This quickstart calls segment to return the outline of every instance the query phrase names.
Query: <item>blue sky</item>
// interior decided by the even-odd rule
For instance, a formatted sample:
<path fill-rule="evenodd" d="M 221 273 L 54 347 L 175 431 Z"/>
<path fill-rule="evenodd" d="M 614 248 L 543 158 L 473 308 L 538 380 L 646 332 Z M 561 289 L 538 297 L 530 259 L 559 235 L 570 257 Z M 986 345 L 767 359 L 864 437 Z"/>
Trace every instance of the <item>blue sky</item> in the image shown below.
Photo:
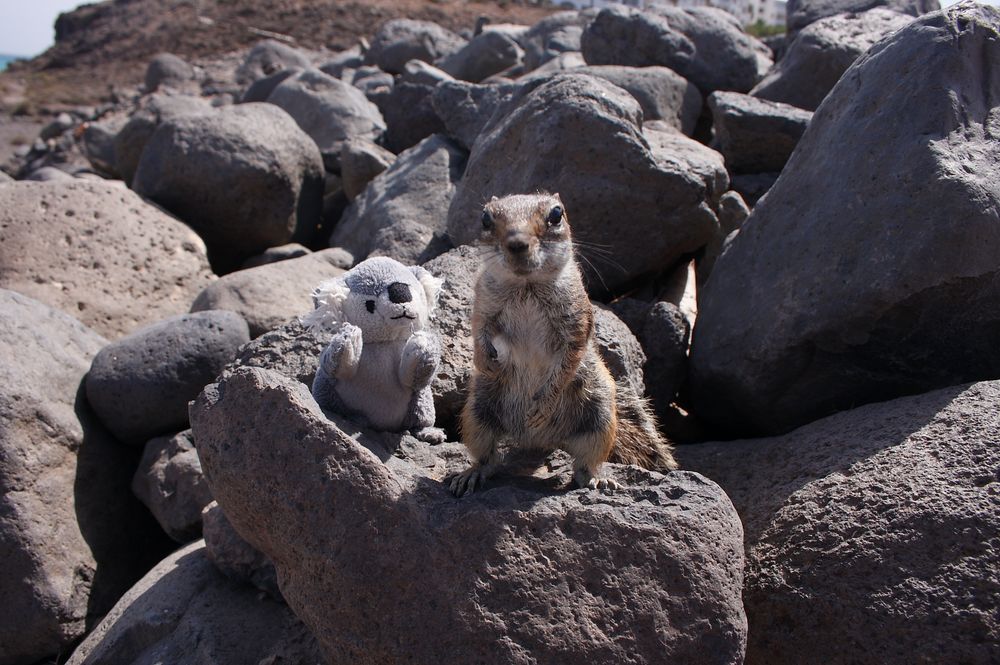
<path fill-rule="evenodd" d="M 54 40 L 53 24 L 58 14 L 85 3 L 78 0 L 0 0 L 0 53 L 13 55 L 32 56 L 39 54 L 50 46 Z M 942 5 L 947 6 L 958 0 L 943 0 Z M 997 4 L 1000 0 L 989 0 L 989 4 Z"/>

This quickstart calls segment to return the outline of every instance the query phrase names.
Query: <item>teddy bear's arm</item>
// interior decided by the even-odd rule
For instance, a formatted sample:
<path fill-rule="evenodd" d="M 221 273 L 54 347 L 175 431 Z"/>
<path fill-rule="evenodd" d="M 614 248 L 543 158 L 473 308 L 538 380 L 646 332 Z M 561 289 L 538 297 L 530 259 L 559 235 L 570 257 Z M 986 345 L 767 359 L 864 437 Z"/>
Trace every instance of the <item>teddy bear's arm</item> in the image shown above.
<path fill-rule="evenodd" d="M 349 379 L 353 377 L 359 366 L 363 348 L 362 333 L 360 328 L 351 324 L 344 324 L 342 328 L 333 338 L 320 357 L 320 366 L 325 373 L 331 377 L 342 379 Z"/>
<path fill-rule="evenodd" d="M 440 355 L 440 344 L 437 336 L 424 331 L 419 331 L 410 336 L 405 345 L 401 355 L 399 367 L 399 378 L 401 384 L 415 391 L 419 391 L 430 383 L 439 361 Z"/>

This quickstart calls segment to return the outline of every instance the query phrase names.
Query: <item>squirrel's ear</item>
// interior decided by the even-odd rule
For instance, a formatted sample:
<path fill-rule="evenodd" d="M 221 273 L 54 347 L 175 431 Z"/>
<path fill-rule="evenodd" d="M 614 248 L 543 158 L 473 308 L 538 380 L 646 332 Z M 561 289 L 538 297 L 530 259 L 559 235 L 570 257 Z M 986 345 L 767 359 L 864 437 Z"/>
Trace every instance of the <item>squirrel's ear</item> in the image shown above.
<path fill-rule="evenodd" d="M 322 328 L 335 323 L 343 322 L 343 305 L 349 294 L 350 290 L 343 275 L 323 282 L 312 291 L 312 296 L 315 310 L 301 318 L 303 324 L 311 329 Z"/>
<path fill-rule="evenodd" d="M 443 280 L 436 278 L 428 271 L 420 266 L 411 266 L 411 270 L 424 289 L 425 297 L 428 304 L 428 313 L 432 313 L 437 305 L 439 293 L 443 283 Z"/>

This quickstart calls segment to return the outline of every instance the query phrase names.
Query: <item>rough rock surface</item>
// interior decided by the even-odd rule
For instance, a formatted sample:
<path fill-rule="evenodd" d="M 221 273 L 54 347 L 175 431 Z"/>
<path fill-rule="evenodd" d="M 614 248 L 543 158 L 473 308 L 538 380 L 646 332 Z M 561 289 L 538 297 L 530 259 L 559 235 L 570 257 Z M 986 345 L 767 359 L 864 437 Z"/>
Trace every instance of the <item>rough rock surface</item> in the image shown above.
<path fill-rule="evenodd" d="M 471 149 L 477 138 L 495 112 L 508 102 L 514 93 L 520 89 L 520 84 L 487 84 L 479 85 L 461 81 L 449 81 L 437 85 L 432 93 L 431 100 L 434 111 L 444 124 L 446 134 L 464 148 Z"/>
<path fill-rule="evenodd" d="M 721 156 L 678 133 L 669 151 L 651 145 L 640 131 L 641 111 L 637 102 L 623 90 L 595 76 L 564 74 L 538 87 L 519 100 L 511 112 L 492 120 L 476 143 L 449 210 L 448 232 L 455 245 L 473 242 L 480 236 L 480 206 L 491 196 L 545 190 L 560 194 L 582 253 L 593 264 L 587 271 L 591 291 L 613 291 L 641 274 L 661 269 L 683 254 L 703 246 L 715 232 L 717 222 L 712 207 L 727 187 Z M 718 157 L 718 163 L 706 162 L 706 153 Z"/>
<path fill-rule="evenodd" d="M 12 289 L 70 313 L 103 335 L 114 339 L 138 327 L 184 311 L 193 297 L 213 280 L 202 241 L 187 226 L 150 205 L 119 184 L 78 180 L 65 183 L 13 183 L 0 189 L 0 287 Z"/>
<path fill-rule="evenodd" d="M 114 146 L 115 160 L 114 165 L 117 172 L 126 183 L 131 183 L 146 144 L 161 122 L 184 115 L 210 113 L 212 109 L 208 102 L 199 97 L 176 95 L 153 94 L 144 99 L 140 108 L 133 114 L 115 137 Z"/>
<path fill-rule="evenodd" d="M 0 417 L 0 577 L 0 664 L 13 665 L 32 663 L 63 650 L 83 636 L 87 623 L 108 610 L 118 597 L 161 555 L 161 542 L 150 537 L 151 521 L 142 506 L 128 495 L 127 482 L 135 462 L 132 452 L 116 443 L 90 414 L 79 387 L 94 355 L 107 341 L 68 315 L 12 291 L 0 290 Z"/>
<path fill-rule="evenodd" d="M 983 64 L 1000 57 L 1000 10 L 968 2 L 921 18 L 870 50 L 847 73 L 820 108 L 781 177 L 757 207 L 717 264 L 701 295 L 691 357 L 696 414 L 739 431 L 781 432 L 836 411 L 864 403 L 1000 375 L 994 330 L 1000 325 L 1000 145 L 992 138 L 998 122 L 993 100 L 1000 98 L 1000 75 L 984 73 Z"/>
<path fill-rule="evenodd" d="M 395 161 L 396 156 L 384 148 L 372 142 L 361 139 L 349 139 L 343 143 L 339 160 L 343 191 L 349 200 L 353 201 L 360 195 L 371 180 L 384 171 Z"/>
<path fill-rule="evenodd" d="M 303 239 L 319 223 L 323 190 L 323 162 L 317 147 L 288 114 L 272 104 L 244 104 L 219 110 L 210 114 L 175 117 L 162 123 L 145 145 L 133 183 L 133 189 L 178 215 L 205 239 L 214 266 L 222 271 L 235 269 L 242 260 L 269 247 Z"/>
<path fill-rule="evenodd" d="M 359 663 L 428 662 L 444 658 L 490 663 L 563 661 L 741 663 L 746 634 L 741 602 L 742 538 L 740 522 L 723 492 L 699 475 L 680 471 L 666 477 L 627 466 L 613 469 L 626 486 L 614 493 L 563 490 L 569 467 L 564 462 L 544 477 L 498 478 L 479 494 L 457 501 L 441 480 L 465 463 L 458 443 L 430 447 L 409 437 L 349 436 L 320 411 L 305 385 L 269 370 L 243 368 L 206 390 L 193 407 L 194 432 L 207 476 L 218 501 L 235 528 L 275 563 L 283 596 L 318 637 L 328 658 Z M 567 594 L 579 601 L 568 605 Z"/>
<path fill-rule="evenodd" d="M 623 379 L 630 385 L 637 395 L 644 395 L 645 389 L 643 368 L 646 358 L 639 341 L 624 322 L 620 320 L 612 310 L 597 303 L 593 303 L 594 307 L 595 323 L 594 333 L 601 356 L 615 379 Z"/>
<path fill-rule="evenodd" d="M 670 302 L 660 301 L 653 304 L 642 319 L 642 328 L 639 335 L 647 360 L 644 369 L 647 380 L 648 392 L 657 413 L 661 415 L 666 414 L 677 393 L 687 378 L 688 360 L 687 354 L 690 338 L 691 328 L 684 314 L 678 306 Z"/>
<path fill-rule="evenodd" d="M 385 129 L 385 123 L 378 108 L 356 87 L 332 77 L 316 69 L 308 69 L 285 79 L 276 87 L 266 101 L 281 108 L 291 116 L 303 131 L 315 141 L 321 152 L 328 169 L 338 165 L 340 152 L 344 141 L 351 138 L 377 140 Z"/>
<path fill-rule="evenodd" d="M 163 53 L 154 57 L 147 67 L 145 75 L 145 91 L 149 93 L 157 90 L 161 87 L 171 87 L 178 88 L 182 87 L 193 79 L 195 75 L 194 68 L 182 58 L 170 53 Z"/>
<path fill-rule="evenodd" d="M 529 72 L 564 53 L 581 51 L 580 43 L 583 29 L 593 18 L 595 11 L 564 11 L 549 16 L 535 23 L 519 40 L 525 51 L 525 67 Z"/>
<path fill-rule="evenodd" d="M 431 135 L 444 132 L 444 126 L 434 109 L 432 103 L 432 95 L 436 86 L 411 83 L 399 83 L 390 90 L 379 93 L 374 100 L 383 114 L 387 125 L 384 144 L 394 153 L 398 153 L 416 145 Z"/>
<path fill-rule="evenodd" d="M 140 329 L 108 345 L 97 354 L 86 379 L 87 399 L 102 422 L 121 442 L 140 447 L 155 436 L 176 432 L 187 426 L 187 405 L 235 356 L 240 347 L 250 339 L 247 324 L 240 315 L 230 311 L 217 310 L 178 315 Z"/>
<path fill-rule="evenodd" d="M 743 94 L 730 92 L 716 92 L 708 97 L 708 105 L 712 114 L 715 139 L 730 171 L 742 173 L 781 171 L 807 127 L 812 116 L 811 112 L 788 105 L 769 101 Z"/>
<path fill-rule="evenodd" d="M 285 245 L 270 248 L 258 255 L 249 258 L 242 264 L 242 269 L 247 269 L 275 263 L 281 261 L 304 256 L 313 253 L 308 248 L 298 243 L 290 243 Z"/>
<path fill-rule="evenodd" d="M 405 264 L 425 262 L 441 252 L 442 240 L 446 237 L 448 208 L 465 168 L 467 153 L 443 136 L 435 135 L 399 155 L 393 165 L 376 177 L 346 211 L 330 237 L 330 245 L 345 248 L 359 262 L 372 253 L 391 257 Z M 402 235 L 404 242 L 393 242 Z"/>
<path fill-rule="evenodd" d="M 211 491 L 203 477 L 201 466 L 190 429 L 171 436 L 157 437 L 146 443 L 143 455 L 132 481 L 132 490 L 154 516 L 159 524 L 170 537 L 181 543 L 187 543 L 200 537 L 202 532 L 202 511 L 212 500 Z"/>
<path fill-rule="evenodd" d="M 365 64 L 374 64 L 383 70 L 393 74 L 401 74 L 409 60 L 416 59 L 431 63 L 462 48 L 467 42 L 463 38 L 432 22 L 407 19 L 394 19 L 383 24 L 372 38 L 370 46 L 365 56 Z"/>
<path fill-rule="evenodd" d="M 882 8 L 876 8 L 857 14 L 841 14 L 820 20 L 801 32 L 790 44 L 784 56 L 751 91 L 752 96 L 792 105 L 806 110 L 815 110 L 849 67 L 877 41 L 910 23 L 913 17 Z"/>
<path fill-rule="evenodd" d="M 603 78 L 627 91 L 638 101 L 643 112 L 643 121 L 662 120 L 688 136 L 692 135 L 702 110 L 703 100 L 697 87 L 672 70 L 665 67 L 653 66 L 643 67 L 610 66 L 587 66 L 576 71 Z"/>
<path fill-rule="evenodd" d="M 261 553 L 244 540 L 234 529 L 222 510 L 214 500 L 204 508 L 201 515 L 207 556 L 219 571 L 231 579 L 252 585 L 264 591 L 276 600 L 284 601 L 278 587 L 276 572 L 272 563 Z"/>
<path fill-rule="evenodd" d="M 246 58 L 237 71 L 236 78 L 239 83 L 248 84 L 287 69 L 304 69 L 310 66 L 310 60 L 304 53 L 290 46 L 274 40 L 264 40 L 255 45 L 249 52 Z"/>
<path fill-rule="evenodd" d="M 154 568 L 130 590 L 73 654 L 66 665 L 96 665 L 110 663 L 118 665 L 140 665 L 146 663 L 197 663 L 205 665 L 272 664 L 323 665 L 324 659 L 314 638 L 286 605 L 261 594 L 254 588 L 229 580 L 217 571 L 206 555 L 204 542 L 198 541 L 170 555 Z"/>
<path fill-rule="evenodd" d="M 613 5 L 602 10 L 583 32 L 581 43 L 584 57 L 589 65 L 621 65 L 635 67 L 661 65 L 672 69 L 697 86 L 705 94 L 721 89 L 748 92 L 771 66 L 770 51 L 763 44 L 746 34 L 727 11 L 707 7 L 684 9 L 662 5 L 640 10 L 620 5 Z"/>
<path fill-rule="evenodd" d="M 230 367 L 260 367 L 272 369 L 297 380 L 310 387 L 317 371 L 319 357 L 330 341 L 322 331 L 314 331 L 304 327 L 300 321 L 294 319 L 274 330 L 267 332 L 253 340 L 243 348 Z"/>
<path fill-rule="evenodd" d="M 191 306 L 191 312 L 210 310 L 229 310 L 237 313 L 245 319 L 249 327 L 250 336 L 254 338 L 282 324 L 292 318 L 307 313 L 313 309 L 311 294 L 313 288 L 323 281 L 342 274 L 340 250 L 332 249 L 317 252 L 304 256 L 231 273 L 219 279 L 200 293 Z"/>
<path fill-rule="evenodd" d="M 501 72 L 521 62 L 524 52 L 515 40 L 502 32 L 492 30 L 483 32 L 476 36 L 460 49 L 438 61 L 437 65 L 442 70 L 457 79 L 473 82 L 479 82 L 488 77 Z"/>
<path fill-rule="evenodd" d="M 1000 633 L 996 602 L 1000 588 L 1000 455 L 999 382 L 954 387 L 859 408 L 823 419 L 781 437 L 679 447 L 681 467 L 696 470 L 720 483 L 736 505 L 746 528 L 747 572 L 744 595 L 749 623 L 748 665 L 808 665 L 841 662 L 876 665 L 904 665 L 912 663 L 992 663 L 1000 659 Z"/>
<path fill-rule="evenodd" d="M 912 16 L 917 16 L 940 9 L 939 0 L 789 0 L 786 6 L 786 24 L 789 34 L 794 37 L 800 30 L 821 19 L 838 14 L 853 13 L 861 13 L 877 7 L 881 7 Z"/>

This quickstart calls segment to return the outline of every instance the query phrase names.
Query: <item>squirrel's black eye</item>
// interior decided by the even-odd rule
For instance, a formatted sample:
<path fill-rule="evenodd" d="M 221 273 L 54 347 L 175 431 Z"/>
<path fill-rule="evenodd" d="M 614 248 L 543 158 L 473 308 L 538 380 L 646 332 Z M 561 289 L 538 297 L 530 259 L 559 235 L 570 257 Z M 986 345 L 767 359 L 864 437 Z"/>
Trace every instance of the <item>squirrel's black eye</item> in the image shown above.
<path fill-rule="evenodd" d="M 481 220 L 482 224 L 484 230 L 490 230 L 493 226 L 493 220 L 489 212 L 484 210 L 482 214 Z"/>
<path fill-rule="evenodd" d="M 546 221 L 549 226 L 554 226 L 559 224 L 562 220 L 564 212 L 562 207 L 557 205 L 552 208 L 547 216 Z"/>
<path fill-rule="evenodd" d="M 374 300 L 367 300 L 366 303 L 366 308 L 369 313 L 374 313 L 376 304 Z"/>

